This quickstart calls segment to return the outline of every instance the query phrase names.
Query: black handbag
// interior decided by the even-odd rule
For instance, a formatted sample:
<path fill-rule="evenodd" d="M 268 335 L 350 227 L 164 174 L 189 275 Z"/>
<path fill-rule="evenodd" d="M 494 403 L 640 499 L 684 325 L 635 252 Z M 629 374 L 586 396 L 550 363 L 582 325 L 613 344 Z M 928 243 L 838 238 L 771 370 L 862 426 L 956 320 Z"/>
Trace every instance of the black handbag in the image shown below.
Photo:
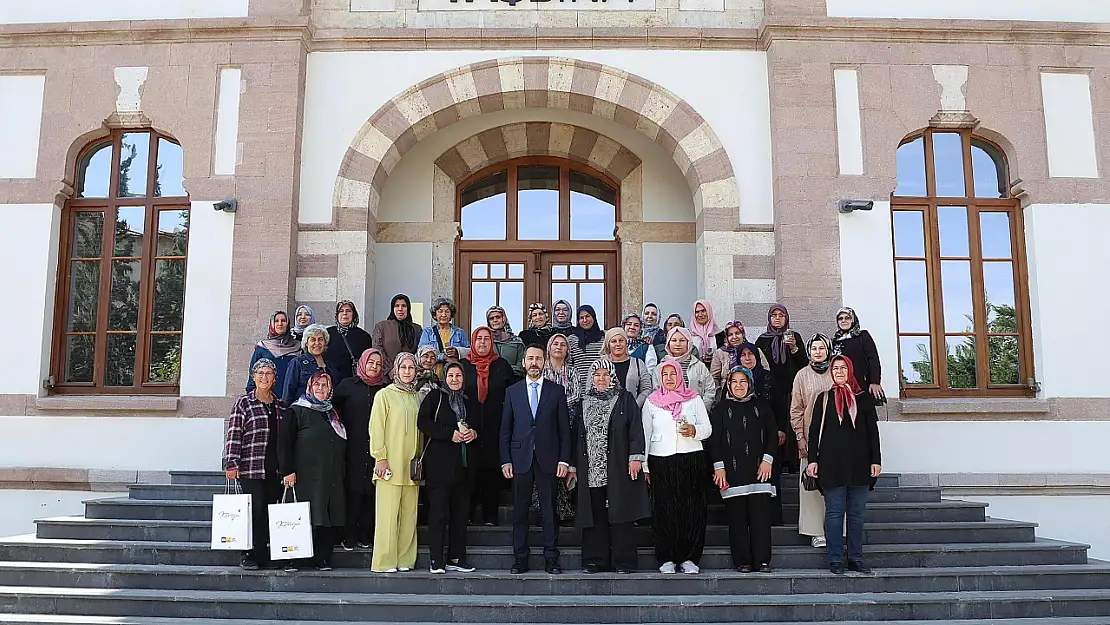
<path fill-rule="evenodd" d="M 819 491 L 818 478 L 810 477 L 803 467 L 802 482 L 802 486 L 805 491 Z M 809 448 L 814 451 L 819 448 L 821 437 L 823 434 L 823 430 L 825 423 L 825 413 L 827 409 L 828 399 L 828 390 L 824 394 L 824 399 L 822 407 L 822 421 L 820 426 L 816 443 Z"/>
<path fill-rule="evenodd" d="M 431 441 L 430 437 L 419 456 L 414 458 L 410 462 L 410 479 L 415 482 L 423 482 L 424 478 L 424 474 L 423 461 Z M 443 393 L 439 394 L 435 416 L 437 416 L 442 403 Z"/>

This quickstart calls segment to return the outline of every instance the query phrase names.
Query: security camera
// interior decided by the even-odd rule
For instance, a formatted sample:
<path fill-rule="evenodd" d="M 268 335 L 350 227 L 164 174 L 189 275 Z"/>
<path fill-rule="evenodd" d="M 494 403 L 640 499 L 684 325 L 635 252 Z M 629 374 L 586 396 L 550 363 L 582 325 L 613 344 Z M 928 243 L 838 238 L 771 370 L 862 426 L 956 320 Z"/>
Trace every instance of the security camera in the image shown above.
<path fill-rule="evenodd" d="M 213 206 L 214 210 L 230 213 L 235 213 L 237 210 L 237 204 L 236 200 L 232 198 L 228 198 L 215 203 Z"/>
<path fill-rule="evenodd" d="M 854 211 L 871 211 L 875 202 L 868 200 L 842 200 L 839 202 L 838 211 L 841 213 L 850 213 Z"/>

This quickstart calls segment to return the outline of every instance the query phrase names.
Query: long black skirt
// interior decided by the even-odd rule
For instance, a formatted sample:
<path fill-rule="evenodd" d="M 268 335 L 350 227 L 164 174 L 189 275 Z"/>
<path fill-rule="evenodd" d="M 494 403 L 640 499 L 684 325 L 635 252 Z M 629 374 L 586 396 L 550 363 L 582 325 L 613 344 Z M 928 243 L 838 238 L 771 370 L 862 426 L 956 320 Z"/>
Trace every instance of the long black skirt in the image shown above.
<path fill-rule="evenodd" d="M 707 518 L 707 493 L 705 478 L 707 472 L 703 451 L 664 456 L 649 456 L 649 463 L 652 492 L 652 523 L 655 553 L 659 565 L 669 562 L 679 564 L 688 560 L 698 565 L 704 546 Z"/>

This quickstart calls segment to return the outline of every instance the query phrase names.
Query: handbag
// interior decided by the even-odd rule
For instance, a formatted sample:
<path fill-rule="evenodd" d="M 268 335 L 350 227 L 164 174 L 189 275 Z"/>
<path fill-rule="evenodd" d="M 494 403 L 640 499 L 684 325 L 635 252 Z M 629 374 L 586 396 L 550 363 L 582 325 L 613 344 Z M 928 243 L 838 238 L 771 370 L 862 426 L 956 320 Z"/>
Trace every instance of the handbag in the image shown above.
<path fill-rule="evenodd" d="M 827 411 L 828 399 L 828 390 L 823 395 L 824 398 L 821 413 L 822 417 L 821 424 L 819 428 L 818 437 L 815 445 L 811 446 L 810 449 L 815 450 L 819 448 L 822 435 L 825 423 L 825 412 Z M 802 486 L 805 491 L 815 491 L 819 490 L 818 482 L 818 478 L 810 477 L 803 467 L 802 480 Z"/>
<path fill-rule="evenodd" d="M 410 462 L 410 479 L 415 482 L 422 482 L 424 479 L 424 474 L 423 461 L 431 441 L 430 437 L 419 456 L 414 458 Z M 442 404 L 443 392 L 439 393 L 435 415 L 437 417 Z"/>

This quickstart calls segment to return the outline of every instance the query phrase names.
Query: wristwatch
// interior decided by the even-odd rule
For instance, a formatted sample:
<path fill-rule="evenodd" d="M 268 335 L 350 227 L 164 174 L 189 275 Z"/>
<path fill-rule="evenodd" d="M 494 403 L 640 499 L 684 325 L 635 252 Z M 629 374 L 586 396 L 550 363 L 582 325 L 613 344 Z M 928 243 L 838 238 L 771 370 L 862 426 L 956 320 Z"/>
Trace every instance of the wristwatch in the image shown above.
<path fill-rule="evenodd" d="M 800 441 L 801 441 L 804 437 L 802 433 L 796 433 L 796 439 Z"/>

